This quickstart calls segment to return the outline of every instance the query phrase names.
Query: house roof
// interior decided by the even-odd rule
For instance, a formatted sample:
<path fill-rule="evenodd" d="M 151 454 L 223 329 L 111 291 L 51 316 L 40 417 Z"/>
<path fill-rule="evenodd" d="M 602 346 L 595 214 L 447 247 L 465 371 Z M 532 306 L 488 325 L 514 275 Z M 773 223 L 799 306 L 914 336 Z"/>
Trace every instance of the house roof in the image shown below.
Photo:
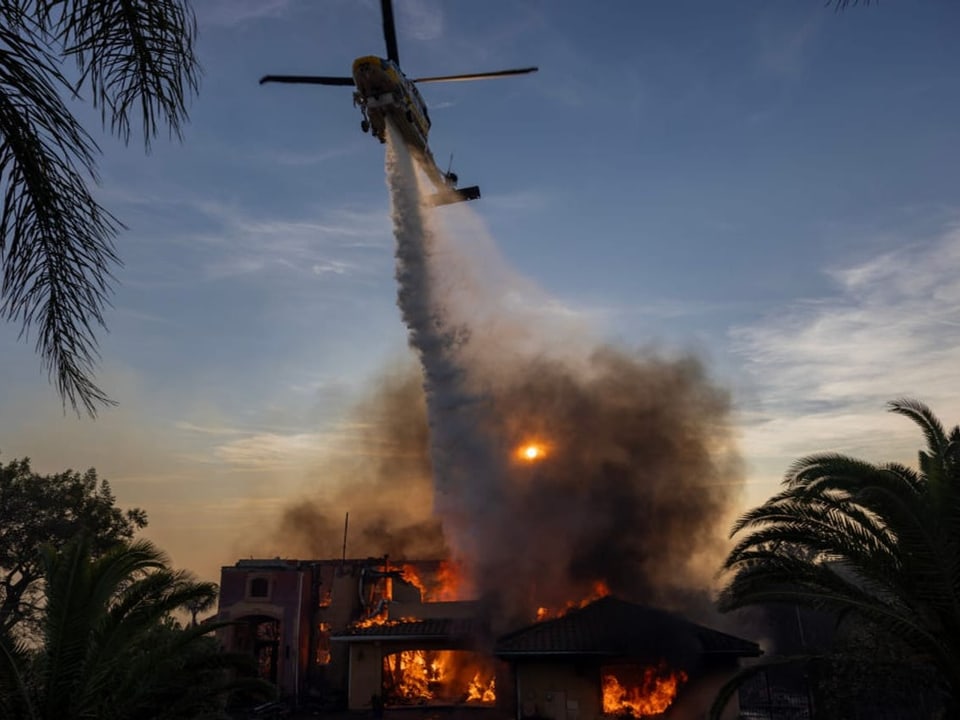
<path fill-rule="evenodd" d="M 475 618 L 434 618 L 421 620 L 400 620 L 364 627 L 349 627 L 331 635 L 331 640 L 357 642 L 395 640 L 409 641 L 414 640 L 471 640 L 484 630 Z"/>
<path fill-rule="evenodd" d="M 502 636 L 496 643 L 495 655 L 507 658 L 564 655 L 623 656 L 655 656 L 673 659 L 693 658 L 706 655 L 740 657 L 761 655 L 761 649 L 755 643 L 693 623 L 675 614 L 608 596 L 556 619 L 540 622 Z"/>

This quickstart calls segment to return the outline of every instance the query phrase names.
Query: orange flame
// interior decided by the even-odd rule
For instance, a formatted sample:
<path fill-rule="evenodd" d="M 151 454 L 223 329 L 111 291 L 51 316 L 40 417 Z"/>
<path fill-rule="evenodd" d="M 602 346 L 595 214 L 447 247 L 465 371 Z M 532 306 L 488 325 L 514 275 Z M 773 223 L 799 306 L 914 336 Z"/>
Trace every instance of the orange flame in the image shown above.
<path fill-rule="evenodd" d="M 463 576 L 461 567 L 456 562 L 444 560 L 440 564 L 437 575 L 437 581 L 438 585 L 430 600 L 437 601 L 452 601 L 460 599 L 463 586 Z"/>
<path fill-rule="evenodd" d="M 495 677 L 491 677 L 485 686 L 479 670 L 474 676 L 469 685 L 467 701 L 478 701 L 482 703 L 494 703 L 496 700 L 495 681 Z"/>
<path fill-rule="evenodd" d="M 419 590 L 422 600 L 425 600 L 427 596 L 427 589 L 416 567 L 411 564 L 404 564 L 401 569 L 402 574 L 405 581 L 411 584 Z"/>
<path fill-rule="evenodd" d="M 431 702 L 464 702 L 488 705 L 496 701 L 494 673 L 488 662 L 462 651 L 407 650 L 385 656 L 383 660 L 384 694 L 389 704 L 405 704 Z"/>
<path fill-rule="evenodd" d="M 459 566 L 451 561 L 445 560 L 440 562 L 437 572 L 431 582 L 425 581 L 414 564 L 404 564 L 401 569 L 405 580 L 416 587 L 420 591 L 422 602 L 452 601 L 460 599 L 460 592 L 462 584 L 462 576 Z"/>
<path fill-rule="evenodd" d="M 622 678 L 618 679 L 611 671 L 604 672 L 602 681 L 604 714 L 641 718 L 660 715 L 666 711 L 674 701 L 680 687 L 689 678 L 684 671 L 671 671 L 662 660 L 657 667 L 643 667 L 633 683 Z M 619 681 L 624 679 L 626 686 Z"/>
<path fill-rule="evenodd" d="M 582 599 L 569 601 L 562 607 L 549 608 L 542 606 L 537 608 L 536 615 L 536 621 L 538 622 L 563 616 L 572 610 L 581 608 L 606 596 L 610 595 L 610 588 L 604 580 L 596 580 L 590 593 Z"/>
<path fill-rule="evenodd" d="M 382 611 L 381 613 L 358 620 L 352 623 L 349 627 L 353 629 L 359 629 L 377 626 L 388 627 L 393 627 L 406 623 L 417 622 L 418 618 L 407 616 L 389 619 L 387 611 Z"/>
<path fill-rule="evenodd" d="M 388 610 L 385 608 L 377 613 L 356 621 L 350 625 L 355 628 L 364 628 L 381 625 L 384 625 L 388 623 Z"/>

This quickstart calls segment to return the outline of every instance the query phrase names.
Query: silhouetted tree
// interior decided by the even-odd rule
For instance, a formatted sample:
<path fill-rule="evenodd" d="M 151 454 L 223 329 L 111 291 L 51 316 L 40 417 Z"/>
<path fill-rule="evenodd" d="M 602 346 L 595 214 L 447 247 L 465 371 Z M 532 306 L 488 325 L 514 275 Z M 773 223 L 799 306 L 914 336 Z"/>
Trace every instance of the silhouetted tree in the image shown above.
<path fill-rule="evenodd" d="M 198 582 L 186 573 L 170 570 L 166 556 L 146 541 L 119 544 L 98 558 L 92 557 L 90 539 L 82 535 L 58 551 L 47 545 L 43 553 L 45 572 L 42 644 L 35 650 L 0 635 L 0 715 L 7 720 L 78 720 L 90 718 L 117 720 L 166 720 L 220 716 L 228 693 L 238 688 L 256 691 L 262 698 L 273 694 L 272 687 L 254 677 L 255 665 L 253 657 L 222 653 L 208 635 L 223 624 L 208 624 L 180 629 L 170 614 L 192 602 L 217 595 L 214 584 Z"/>
<path fill-rule="evenodd" d="M 908 399 L 890 403 L 889 410 L 912 419 L 924 433 L 927 448 L 919 453 L 918 471 L 897 463 L 876 464 L 839 454 L 814 455 L 797 461 L 786 474 L 783 491 L 744 515 L 734 524 L 733 533 L 742 535 L 724 565 L 734 575 L 720 596 L 720 606 L 724 611 L 773 603 L 802 605 L 834 613 L 839 625 L 834 657 L 817 658 L 848 669 L 854 658 L 865 688 L 873 676 L 874 688 L 888 684 L 893 674 L 924 685 L 948 717 L 960 716 L 960 426 L 947 433 L 928 406 Z"/>
<path fill-rule="evenodd" d="M 94 468 L 81 474 L 70 470 L 56 474 L 43 476 L 33 472 L 27 458 L 0 465 L 0 631 L 23 633 L 22 623 L 29 625 L 39 618 L 42 580 L 44 571 L 40 550 L 44 544 L 61 547 L 83 530 L 87 535 L 91 554 L 96 557 L 120 541 L 131 539 L 136 531 L 147 525 L 146 512 L 137 508 L 124 511 L 117 508 L 108 481 L 99 479 Z"/>

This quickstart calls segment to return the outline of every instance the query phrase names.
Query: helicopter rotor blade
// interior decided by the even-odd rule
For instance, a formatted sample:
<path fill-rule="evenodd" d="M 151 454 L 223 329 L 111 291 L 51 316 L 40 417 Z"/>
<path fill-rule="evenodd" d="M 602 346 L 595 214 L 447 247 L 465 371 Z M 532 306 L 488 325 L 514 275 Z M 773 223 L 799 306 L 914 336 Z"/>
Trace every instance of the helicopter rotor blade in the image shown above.
<path fill-rule="evenodd" d="M 445 82 L 474 81 L 474 80 L 498 78 L 531 73 L 538 71 L 538 67 L 523 68 L 481 73 L 466 74 L 445 76 L 436 76 L 415 78 L 411 81 L 418 83 Z"/>
<path fill-rule="evenodd" d="M 392 0 L 381 0 L 381 7 L 383 30 L 388 59 L 399 65 L 398 50 Z"/>
<path fill-rule="evenodd" d="M 355 84 L 352 77 L 340 76 L 319 76 L 297 75 L 266 75 L 259 80 L 259 84 L 272 83 L 303 84 L 325 85 L 332 86 L 352 86 Z"/>

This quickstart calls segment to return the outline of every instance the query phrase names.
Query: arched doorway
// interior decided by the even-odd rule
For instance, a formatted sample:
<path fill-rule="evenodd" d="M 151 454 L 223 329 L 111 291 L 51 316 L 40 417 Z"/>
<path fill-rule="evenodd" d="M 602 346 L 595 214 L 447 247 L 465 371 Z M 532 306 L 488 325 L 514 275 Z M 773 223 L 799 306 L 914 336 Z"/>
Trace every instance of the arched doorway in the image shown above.
<path fill-rule="evenodd" d="M 250 652 L 256 659 L 259 677 L 276 684 L 278 671 L 280 636 L 280 623 L 278 619 L 262 615 L 240 617 L 236 630 L 237 649 L 242 652 Z"/>

